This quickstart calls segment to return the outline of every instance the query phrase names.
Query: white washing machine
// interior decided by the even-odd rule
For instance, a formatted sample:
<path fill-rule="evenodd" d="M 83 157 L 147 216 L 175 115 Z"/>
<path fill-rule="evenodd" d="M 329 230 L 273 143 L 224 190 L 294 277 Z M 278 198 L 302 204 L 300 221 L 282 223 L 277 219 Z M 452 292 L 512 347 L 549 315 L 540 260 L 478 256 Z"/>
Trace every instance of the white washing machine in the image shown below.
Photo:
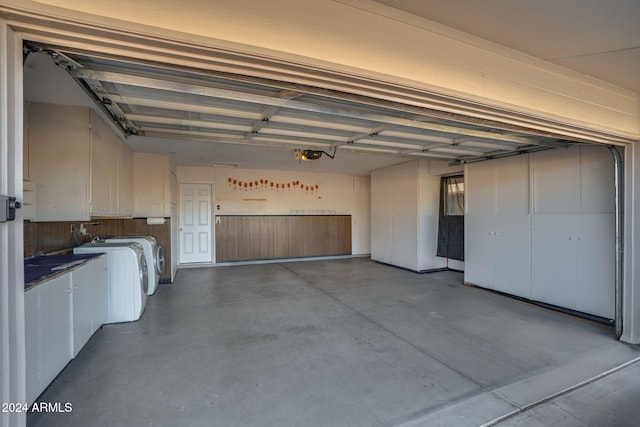
<path fill-rule="evenodd" d="M 109 283 L 108 312 L 107 323 L 114 323 L 134 321 L 139 319 L 143 314 L 147 301 L 148 277 L 146 260 L 144 254 L 144 250 L 140 244 L 129 242 L 115 243 L 96 242 L 85 244 L 75 248 L 73 253 L 107 253 L 109 262 Z"/>
<path fill-rule="evenodd" d="M 157 244 L 156 239 L 152 236 L 119 236 L 105 239 L 106 242 L 118 243 L 125 242 L 132 242 L 139 243 L 143 247 L 147 263 L 149 280 L 148 295 L 153 295 L 156 291 L 160 281 L 160 276 L 164 270 L 165 266 L 165 260 L 163 248 Z"/>

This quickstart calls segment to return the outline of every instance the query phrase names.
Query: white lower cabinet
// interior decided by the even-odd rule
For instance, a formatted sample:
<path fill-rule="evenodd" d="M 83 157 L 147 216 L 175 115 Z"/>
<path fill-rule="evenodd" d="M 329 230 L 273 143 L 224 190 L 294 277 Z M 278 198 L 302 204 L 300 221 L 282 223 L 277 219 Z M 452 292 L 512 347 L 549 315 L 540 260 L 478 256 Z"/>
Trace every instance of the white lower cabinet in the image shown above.
<path fill-rule="evenodd" d="M 71 323 L 70 276 L 67 274 L 50 281 L 44 286 L 40 286 L 40 303 L 41 323 L 42 327 L 40 337 L 42 351 L 41 356 L 41 383 L 47 386 L 62 370 L 71 359 L 69 351 L 71 343 L 71 336 L 68 329 Z"/>
<path fill-rule="evenodd" d="M 24 300 L 25 320 L 25 344 L 26 394 L 26 398 L 29 405 L 33 403 L 42 390 L 41 385 L 40 367 L 41 349 L 40 343 L 41 323 L 39 305 L 40 301 L 39 296 L 39 289 L 36 287 L 25 292 Z"/>
<path fill-rule="evenodd" d="M 530 299 L 530 214 L 468 214 L 465 218 L 465 270 L 465 280 L 472 284 Z"/>
<path fill-rule="evenodd" d="M 92 315 L 93 307 L 92 303 L 93 293 L 93 282 L 92 284 L 93 269 L 91 264 L 86 264 L 71 272 L 71 284 L 72 288 L 71 297 L 71 333 L 70 354 L 73 359 L 76 356 L 92 335 L 94 331 L 92 328 Z"/>
<path fill-rule="evenodd" d="M 615 256 L 614 225 L 615 217 L 611 214 L 540 214 L 533 217 L 532 230 L 532 299 L 608 318 L 614 318 L 615 303 L 614 276 Z"/>
<path fill-rule="evenodd" d="M 32 404 L 42 392 L 64 368 L 71 359 L 75 357 L 95 331 L 103 324 L 106 318 L 108 299 L 107 295 L 108 285 L 107 256 L 101 256 L 72 271 L 37 285 L 25 292 L 26 387 L 27 404 Z"/>
<path fill-rule="evenodd" d="M 61 371 L 71 359 L 70 351 L 71 341 L 70 327 L 71 317 L 71 302 L 70 293 L 71 285 L 70 274 L 65 274 L 33 288 L 25 292 L 25 307 L 26 371 L 26 389 L 27 401 L 30 405 Z"/>
<path fill-rule="evenodd" d="M 109 258 L 106 254 L 93 260 L 90 264 L 92 268 L 93 279 L 92 284 L 93 286 L 91 302 L 92 311 L 91 324 L 91 335 L 98 330 L 107 320 L 109 307 L 108 303 L 109 299 Z"/>

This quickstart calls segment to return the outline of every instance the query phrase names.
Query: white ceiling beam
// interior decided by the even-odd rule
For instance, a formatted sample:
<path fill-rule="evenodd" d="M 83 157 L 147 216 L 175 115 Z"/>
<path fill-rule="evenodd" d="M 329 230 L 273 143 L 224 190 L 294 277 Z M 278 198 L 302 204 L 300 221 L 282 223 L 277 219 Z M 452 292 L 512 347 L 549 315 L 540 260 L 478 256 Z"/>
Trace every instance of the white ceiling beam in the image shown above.
<path fill-rule="evenodd" d="M 450 147 L 440 147 L 427 151 L 430 153 L 447 153 L 451 154 L 455 156 L 468 155 L 481 155 L 486 154 L 486 152 L 480 151 L 466 150 L 462 148 L 448 146 Z"/>
<path fill-rule="evenodd" d="M 310 119 L 296 118 L 279 115 L 275 115 L 271 117 L 270 122 L 277 123 L 302 126 L 314 128 L 322 128 L 340 131 L 356 133 L 366 133 L 369 128 L 362 126 L 350 125 L 328 121 L 323 121 L 316 119 Z"/>
<path fill-rule="evenodd" d="M 232 109 L 227 107 L 223 108 L 201 105 L 192 103 L 172 101 L 165 101 L 158 99 L 119 95 L 110 93 L 109 96 L 113 102 L 121 104 L 150 107 L 161 109 L 165 109 L 213 115 L 228 117 L 257 120 L 261 118 L 261 112 L 251 112 Z"/>
<path fill-rule="evenodd" d="M 269 128 L 265 128 L 257 135 L 269 135 L 286 136 L 298 138 L 309 138 L 320 139 L 335 142 L 341 142 L 345 140 L 342 136 L 324 134 L 284 129 Z M 255 138 L 255 134 L 253 137 Z"/>
<path fill-rule="evenodd" d="M 256 137 L 251 139 L 247 139 L 242 135 L 229 135 L 197 131 L 191 131 L 172 129 L 146 127 L 142 129 L 147 137 L 152 137 L 199 141 L 218 143 L 233 144 L 254 145 L 287 148 L 293 147 L 298 148 L 307 148 L 330 149 L 332 145 L 324 143 L 310 141 L 290 140 L 285 140 L 277 138 Z"/>
<path fill-rule="evenodd" d="M 452 138 L 439 137 L 431 135 L 424 135 L 413 133 L 398 131 L 396 127 L 392 129 L 387 129 L 380 133 L 380 137 L 389 137 L 396 138 L 413 140 L 417 140 L 422 142 L 437 143 L 452 143 L 454 142 Z"/>
<path fill-rule="evenodd" d="M 170 128 L 163 128 L 148 126 L 146 126 L 139 129 L 144 132 L 144 136 L 150 137 L 159 136 L 159 134 L 168 135 L 171 136 L 163 136 L 170 138 L 177 139 L 184 136 L 189 137 L 207 137 L 214 141 L 218 142 L 241 141 L 246 141 L 242 135 L 231 135 L 223 133 L 208 132 L 204 131 L 185 130 Z"/>
<path fill-rule="evenodd" d="M 404 152 L 402 153 L 408 155 L 413 156 L 417 156 L 430 158 L 439 159 L 453 160 L 457 159 L 457 156 L 449 154 L 442 153 L 428 152 Z"/>
<path fill-rule="evenodd" d="M 476 141 L 475 139 L 471 141 L 467 141 L 459 144 L 462 146 L 467 147 L 472 147 L 483 148 L 493 150 L 510 150 L 514 151 L 523 146 L 519 144 L 501 144 L 493 142 L 492 143 Z"/>
<path fill-rule="evenodd" d="M 244 131 L 250 130 L 249 125 L 237 125 L 226 123 L 220 123 L 197 120 L 191 120 L 175 118 L 170 118 L 154 116 L 136 115 L 130 115 L 132 114 L 126 116 L 127 119 L 137 122 L 161 124 L 180 126 L 184 126 L 215 129 L 217 130 Z"/>
<path fill-rule="evenodd" d="M 360 144 L 369 145 L 387 147 L 400 148 L 417 150 L 421 150 L 426 147 L 422 144 L 414 143 L 404 143 L 398 142 L 384 141 L 378 140 L 374 138 L 364 138 L 353 142 L 353 145 L 362 145 Z"/>
<path fill-rule="evenodd" d="M 382 153 L 397 154 L 402 153 L 398 150 L 396 150 L 388 148 L 380 148 L 364 146 L 352 145 L 347 145 L 349 146 L 345 146 L 344 150 L 350 150 L 359 152 L 363 151 L 370 152 Z M 341 146 L 340 150 L 342 151 L 343 149 Z"/>

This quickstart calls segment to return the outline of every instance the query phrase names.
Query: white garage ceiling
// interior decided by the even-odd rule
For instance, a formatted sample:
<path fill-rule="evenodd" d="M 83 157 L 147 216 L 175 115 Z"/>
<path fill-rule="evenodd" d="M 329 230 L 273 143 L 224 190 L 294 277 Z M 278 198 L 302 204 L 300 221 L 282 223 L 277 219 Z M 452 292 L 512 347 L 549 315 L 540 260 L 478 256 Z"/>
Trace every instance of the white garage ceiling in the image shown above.
<path fill-rule="evenodd" d="M 459 30 L 531 55 L 640 93 L 640 1 L 635 0 L 457 0 L 374 0 L 381 4 L 446 25 Z"/>
<path fill-rule="evenodd" d="M 245 168 L 303 170 L 364 175 L 376 168 L 414 158 L 442 159 L 448 162 L 511 154 L 551 146 L 564 146 L 565 142 L 550 135 L 531 135 L 519 129 L 495 127 L 435 114 L 429 110 L 309 87 L 240 76 L 194 73 L 189 70 L 174 70 L 89 56 L 57 47 L 52 61 L 49 56 L 39 53 L 30 55 L 25 65 L 25 100 L 69 104 L 95 105 L 87 93 L 96 100 L 105 113 L 114 117 L 127 135 L 127 142 L 135 151 L 172 153 L 178 165 L 209 166 L 230 165 Z M 640 91 L 640 33 L 635 24 L 640 13 L 640 3 L 636 0 L 615 0 L 604 5 L 598 0 L 528 1 L 504 0 L 471 1 L 381 0 L 382 4 L 438 22 L 633 90 Z M 332 155 L 337 148 L 336 158 L 310 162 L 297 162 L 294 156 L 294 149 L 315 149 Z M 54 61 L 66 67 L 67 72 L 55 66 Z"/>

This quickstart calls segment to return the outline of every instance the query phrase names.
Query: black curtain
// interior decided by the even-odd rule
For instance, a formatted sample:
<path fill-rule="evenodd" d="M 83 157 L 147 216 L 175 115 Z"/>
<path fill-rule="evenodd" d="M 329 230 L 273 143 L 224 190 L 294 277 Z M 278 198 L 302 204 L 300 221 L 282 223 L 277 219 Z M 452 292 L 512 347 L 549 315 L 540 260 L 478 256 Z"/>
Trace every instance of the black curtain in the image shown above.
<path fill-rule="evenodd" d="M 437 256 L 464 261 L 464 181 L 463 176 L 458 176 L 454 177 L 444 177 L 441 181 L 438 237 Z"/>

